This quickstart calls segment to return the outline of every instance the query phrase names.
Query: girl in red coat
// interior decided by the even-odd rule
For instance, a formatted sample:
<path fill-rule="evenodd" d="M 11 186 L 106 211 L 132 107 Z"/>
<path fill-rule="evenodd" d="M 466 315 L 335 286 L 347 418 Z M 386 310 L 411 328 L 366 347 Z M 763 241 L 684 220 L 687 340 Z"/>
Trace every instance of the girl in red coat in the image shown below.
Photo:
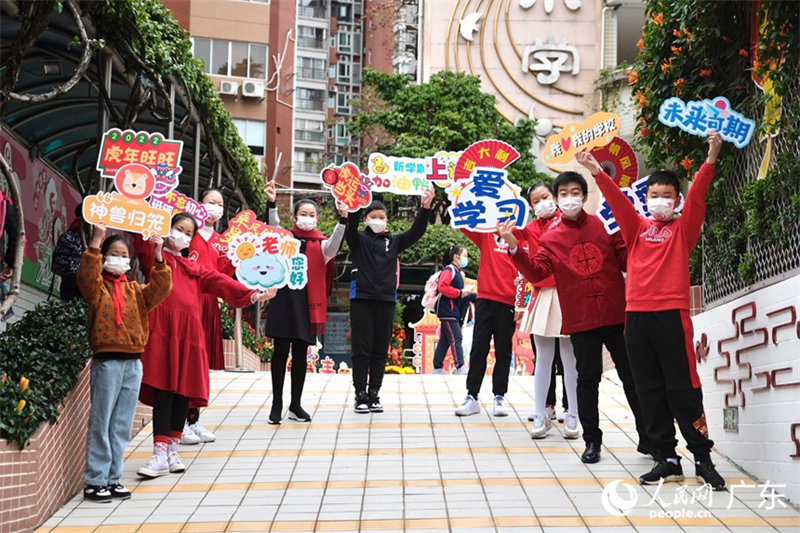
<path fill-rule="evenodd" d="M 261 293 L 248 289 L 243 285 L 218 271 L 206 269 L 183 256 L 197 230 L 197 224 L 189 214 L 180 213 L 172 219 L 171 231 L 164 249 L 164 260 L 172 270 L 173 290 L 168 298 L 149 315 L 150 339 L 142 356 L 143 374 L 140 396 L 142 402 L 153 407 L 154 454 L 137 473 L 141 476 L 151 478 L 167 474 L 183 472 L 186 468 L 177 453 L 178 446 L 190 401 L 201 406 L 207 405 L 209 394 L 209 368 L 202 322 L 202 295 L 208 293 L 222 298 L 235 307 L 244 307 L 258 301 L 265 301 L 275 296 L 274 289 Z M 136 238 L 135 247 L 140 266 L 148 281 L 155 262 L 152 246 L 147 246 L 140 236 Z"/>
<path fill-rule="evenodd" d="M 220 253 L 213 245 L 220 236 L 214 229 L 215 223 L 224 215 L 224 200 L 222 194 L 217 189 L 207 189 L 200 196 L 200 201 L 206 209 L 208 216 L 203 227 L 199 229 L 191 241 L 189 248 L 189 258 L 208 270 L 217 270 L 229 276 L 233 275 L 235 269 L 225 255 Z M 218 300 L 215 295 L 209 293 L 202 295 L 202 323 L 205 336 L 210 370 L 224 370 L 225 366 L 222 342 L 222 333 Z M 190 404 L 186 422 L 181 439 L 181 444 L 196 444 L 216 441 L 216 436 L 199 422 L 199 406 Z"/>

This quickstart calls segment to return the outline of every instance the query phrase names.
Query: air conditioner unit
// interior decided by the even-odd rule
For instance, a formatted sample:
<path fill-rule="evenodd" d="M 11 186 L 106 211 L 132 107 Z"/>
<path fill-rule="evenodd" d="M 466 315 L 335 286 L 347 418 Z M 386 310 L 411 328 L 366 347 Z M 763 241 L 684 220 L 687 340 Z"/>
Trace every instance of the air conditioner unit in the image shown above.
<path fill-rule="evenodd" d="M 264 83 L 260 81 L 252 81 L 248 80 L 243 83 L 242 88 L 242 94 L 244 97 L 259 98 L 264 98 L 264 89 L 265 91 Z"/>
<path fill-rule="evenodd" d="M 237 95 L 239 86 L 237 82 L 229 81 L 221 81 L 219 87 L 219 94 L 228 95 Z"/>
<path fill-rule="evenodd" d="M 338 88 L 337 85 L 329 85 L 329 92 L 338 92 Z"/>

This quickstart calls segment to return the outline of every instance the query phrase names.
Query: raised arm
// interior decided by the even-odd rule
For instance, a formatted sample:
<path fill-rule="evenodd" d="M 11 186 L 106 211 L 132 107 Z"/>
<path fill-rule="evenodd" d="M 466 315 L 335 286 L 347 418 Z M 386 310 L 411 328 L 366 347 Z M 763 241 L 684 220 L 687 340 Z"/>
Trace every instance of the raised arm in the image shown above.
<path fill-rule="evenodd" d="M 81 263 L 76 274 L 76 283 L 82 295 L 92 309 L 99 306 L 103 285 L 102 272 L 102 264 L 103 260 L 99 247 L 91 245 L 82 255 Z"/>
<path fill-rule="evenodd" d="M 714 176 L 715 168 L 722 142 L 718 132 L 709 132 L 708 141 L 709 146 L 707 158 L 697 173 L 687 194 L 685 205 L 679 222 L 684 225 L 689 249 L 693 249 L 699 238 L 705 214 L 706 206 L 705 197 Z"/>
<path fill-rule="evenodd" d="M 399 242 L 399 251 L 404 250 L 411 246 L 424 236 L 430 217 L 430 207 L 435 194 L 433 187 L 430 187 L 423 198 L 421 208 L 416 217 L 411 227 L 407 231 L 402 233 L 398 236 Z"/>
<path fill-rule="evenodd" d="M 553 267 L 548 253 L 544 250 L 542 246 L 539 246 L 535 254 L 526 253 L 519 248 L 519 244 L 513 233 L 514 223 L 513 219 L 497 225 L 497 233 L 509 245 L 509 255 L 515 265 L 523 276 L 530 281 L 534 283 L 538 282 L 548 277 L 553 274 Z"/>
<path fill-rule="evenodd" d="M 158 305 L 169 296 L 172 288 L 172 279 L 171 270 L 162 259 L 161 252 L 163 245 L 163 238 L 159 236 L 151 237 L 153 241 L 155 261 L 155 265 L 151 272 L 150 282 L 142 288 L 143 295 L 146 307 L 148 312 Z"/>
<path fill-rule="evenodd" d="M 348 245 L 351 252 L 355 252 L 359 245 L 359 241 L 358 228 L 361 221 L 361 210 L 348 213 L 348 219 L 344 236 L 344 238 Z"/>
<path fill-rule="evenodd" d="M 341 203 L 338 207 L 338 211 L 340 218 L 339 222 L 335 227 L 329 239 L 325 240 L 322 244 L 322 252 L 327 261 L 336 257 L 341 246 L 342 241 L 344 237 L 348 222 L 348 214 L 346 206 Z"/>

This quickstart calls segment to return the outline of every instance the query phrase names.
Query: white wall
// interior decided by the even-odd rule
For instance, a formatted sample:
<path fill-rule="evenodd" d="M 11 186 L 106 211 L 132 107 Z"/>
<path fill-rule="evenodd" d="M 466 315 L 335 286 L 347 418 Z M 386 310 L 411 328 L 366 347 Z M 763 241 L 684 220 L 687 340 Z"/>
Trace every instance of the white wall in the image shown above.
<path fill-rule="evenodd" d="M 790 457 L 800 454 L 800 274 L 693 317 L 695 344 L 702 342 L 702 335 L 706 334 L 707 359 L 699 363 L 698 370 L 703 384 L 705 408 L 710 434 L 719 452 L 729 457 L 742 468 L 762 481 L 787 485 L 779 490 L 795 503 L 800 503 L 800 457 Z M 723 429 L 723 407 L 738 407 L 739 433 Z"/>
<path fill-rule="evenodd" d="M 20 292 L 12 308 L 15 314 L 6 321 L 0 321 L 0 332 L 5 331 L 7 324 L 19 321 L 23 314 L 28 311 L 34 309 L 37 304 L 46 300 L 48 293 L 23 283 L 20 287 Z M 56 294 L 52 297 L 58 300 L 57 291 L 57 286 L 53 289 Z"/>

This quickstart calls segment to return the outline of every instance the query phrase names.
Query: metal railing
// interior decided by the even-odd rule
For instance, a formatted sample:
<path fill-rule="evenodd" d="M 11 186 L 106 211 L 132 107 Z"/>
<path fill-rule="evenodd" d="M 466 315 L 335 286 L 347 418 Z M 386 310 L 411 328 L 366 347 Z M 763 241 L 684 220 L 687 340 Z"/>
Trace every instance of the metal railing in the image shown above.
<path fill-rule="evenodd" d="M 295 103 L 296 108 L 304 110 L 311 110 L 322 111 L 324 108 L 324 100 L 317 100 L 297 99 Z"/>
<path fill-rule="evenodd" d="M 327 80 L 328 76 L 328 69 L 321 68 L 305 67 L 299 67 L 297 70 L 297 76 L 302 79 L 321 80 Z"/>
<path fill-rule="evenodd" d="M 318 174 L 320 172 L 321 166 L 320 168 L 321 163 L 315 162 L 294 162 L 293 167 L 293 172 L 298 172 L 314 174 Z"/>
<path fill-rule="evenodd" d="M 327 7 L 317 7 L 297 6 L 297 14 L 299 17 L 320 19 L 324 19 L 328 18 L 327 11 Z"/>
<path fill-rule="evenodd" d="M 323 49 L 327 41 L 326 39 L 309 37 L 298 37 L 297 42 L 297 46 L 301 48 L 319 49 Z"/>
<path fill-rule="evenodd" d="M 324 132 L 319 132 L 303 130 L 295 130 L 295 139 L 298 140 L 312 142 L 324 142 Z"/>

